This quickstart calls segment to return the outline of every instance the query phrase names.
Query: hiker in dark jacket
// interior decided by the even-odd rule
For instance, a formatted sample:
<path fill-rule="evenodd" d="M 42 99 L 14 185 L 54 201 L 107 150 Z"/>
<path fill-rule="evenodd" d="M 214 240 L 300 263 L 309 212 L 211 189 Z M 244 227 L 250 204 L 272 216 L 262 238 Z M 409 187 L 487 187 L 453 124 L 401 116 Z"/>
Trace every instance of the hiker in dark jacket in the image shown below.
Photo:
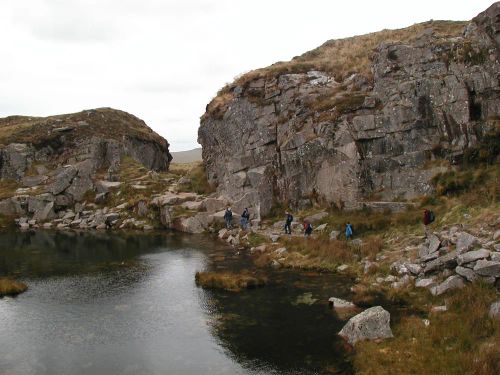
<path fill-rule="evenodd" d="M 431 211 L 427 209 L 424 209 L 423 213 L 423 217 L 424 231 L 426 237 L 428 237 L 429 233 L 429 224 L 431 224 L 434 220 L 434 213 Z"/>
<path fill-rule="evenodd" d="M 291 234 L 291 224 L 293 221 L 293 216 L 287 211 L 284 213 L 286 214 L 285 225 L 284 227 L 286 235 L 287 234 Z"/>
<path fill-rule="evenodd" d="M 232 225 L 232 212 L 231 207 L 228 207 L 225 212 L 224 216 L 225 224 L 226 222 L 226 227 L 227 229 L 231 229 Z"/>
<path fill-rule="evenodd" d="M 245 208 L 241 216 L 240 221 L 241 226 L 243 230 L 245 230 L 247 229 L 250 217 L 250 214 L 248 208 Z"/>
<path fill-rule="evenodd" d="M 349 240 L 353 235 L 353 230 L 352 225 L 348 222 L 346 225 L 345 231 L 346 239 Z"/>

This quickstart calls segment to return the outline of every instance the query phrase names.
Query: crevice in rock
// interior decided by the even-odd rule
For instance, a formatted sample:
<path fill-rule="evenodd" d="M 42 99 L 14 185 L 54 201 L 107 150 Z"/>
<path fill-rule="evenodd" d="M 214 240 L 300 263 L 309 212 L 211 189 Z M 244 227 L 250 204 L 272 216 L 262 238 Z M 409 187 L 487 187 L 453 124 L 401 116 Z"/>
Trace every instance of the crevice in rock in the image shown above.
<path fill-rule="evenodd" d="M 467 88 L 468 95 L 469 99 L 468 101 L 469 107 L 469 117 L 471 121 L 477 121 L 481 119 L 482 113 L 481 104 L 476 99 L 476 93 L 474 89 Z"/>

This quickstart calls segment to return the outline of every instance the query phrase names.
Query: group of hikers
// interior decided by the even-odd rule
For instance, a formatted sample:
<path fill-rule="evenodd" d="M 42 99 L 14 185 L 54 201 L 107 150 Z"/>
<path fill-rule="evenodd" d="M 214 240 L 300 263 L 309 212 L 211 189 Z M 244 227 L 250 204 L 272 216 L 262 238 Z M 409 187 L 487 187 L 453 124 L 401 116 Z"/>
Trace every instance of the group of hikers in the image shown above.
<path fill-rule="evenodd" d="M 292 235 L 292 223 L 294 219 L 293 215 L 289 211 L 285 211 L 285 223 L 284 228 L 285 234 Z M 240 225 L 242 230 L 247 230 L 250 222 L 250 213 L 248 208 L 245 208 L 240 218 Z M 231 207 L 227 207 L 224 214 L 224 218 L 226 225 L 226 229 L 232 229 L 232 225 L 233 213 Z M 313 231 L 313 227 L 309 220 L 303 220 L 303 231 L 305 236 L 307 237 L 311 235 Z M 353 235 L 353 229 L 352 225 L 348 222 L 345 228 L 345 236 L 347 240 L 351 239 Z"/>
<path fill-rule="evenodd" d="M 425 209 L 423 213 L 423 222 L 425 235 L 428 236 L 428 226 L 435 220 L 435 216 L 432 210 Z M 285 221 L 284 228 L 285 234 L 292 235 L 292 223 L 294 219 L 293 215 L 289 211 L 285 211 Z M 250 213 L 248 208 L 245 208 L 240 218 L 240 225 L 243 230 L 247 230 L 250 222 Z M 224 218 L 227 229 L 232 229 L 232 223 L 233 215 L 231 207 L 228 206 L 224 214 Z M 309 220 L 303 220 L 303 228 L 304 236 L 307 237 L 311 235 L 313 231 L 313 227 Z M 352 224 L 348 221 L 345 226 L 345 238 L 348 240 L 352 238 L 354 233 Z"/>

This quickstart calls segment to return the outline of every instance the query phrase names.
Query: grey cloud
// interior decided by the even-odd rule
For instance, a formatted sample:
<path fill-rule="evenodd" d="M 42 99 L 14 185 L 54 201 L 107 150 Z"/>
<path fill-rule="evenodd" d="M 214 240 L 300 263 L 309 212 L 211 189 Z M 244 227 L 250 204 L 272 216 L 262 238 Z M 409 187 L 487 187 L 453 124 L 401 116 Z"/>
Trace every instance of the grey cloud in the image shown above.
<path fill-rule="evenodd" d="M 139 82 L 134 84 L 127 87 L 129 89 L 136 90 L 148 93 L 160 93 L 183 94 L 188 94 L 200 90 L 201 86 L 187 82 L 185 83 L 161 82 L 153 82 Z"/>

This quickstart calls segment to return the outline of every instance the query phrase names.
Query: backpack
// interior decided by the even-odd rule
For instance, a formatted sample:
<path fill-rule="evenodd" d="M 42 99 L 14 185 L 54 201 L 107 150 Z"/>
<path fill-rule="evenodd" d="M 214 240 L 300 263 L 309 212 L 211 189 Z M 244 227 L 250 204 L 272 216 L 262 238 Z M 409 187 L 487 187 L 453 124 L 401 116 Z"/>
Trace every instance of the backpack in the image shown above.
<path fill-rule="evenodd" d="M 434 222 L 435 218 L 435 215 L 433 211 L 431 209 L 429 212 L 429 221 L 430 223 Z"/>

